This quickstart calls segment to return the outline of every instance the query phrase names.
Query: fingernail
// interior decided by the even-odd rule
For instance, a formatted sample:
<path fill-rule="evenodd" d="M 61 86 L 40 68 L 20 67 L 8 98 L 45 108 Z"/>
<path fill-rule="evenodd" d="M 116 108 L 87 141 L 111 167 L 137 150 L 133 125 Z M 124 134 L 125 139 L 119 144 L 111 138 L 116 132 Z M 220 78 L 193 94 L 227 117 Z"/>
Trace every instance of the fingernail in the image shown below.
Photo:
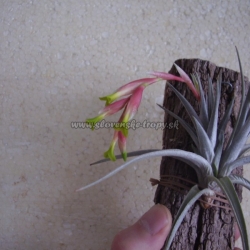
<path fill-rule="evenodd" d="M 161 231 L 167 224 L 171 223 L 170 214 L 168 210 L 164 205 L 158 204 L 156 205 L 155 205 L 147 212 L 141 217 L 140 222 L 141 225 L 149 234 L 154 235 Z"/>

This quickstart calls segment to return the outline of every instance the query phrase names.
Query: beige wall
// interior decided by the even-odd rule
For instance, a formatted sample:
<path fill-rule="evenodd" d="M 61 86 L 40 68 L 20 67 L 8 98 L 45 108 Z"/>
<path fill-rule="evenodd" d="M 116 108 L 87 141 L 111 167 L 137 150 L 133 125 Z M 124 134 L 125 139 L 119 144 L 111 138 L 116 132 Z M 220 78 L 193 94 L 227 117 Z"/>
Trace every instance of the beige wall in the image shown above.
<path fill-rule="evenodd" d="M 101 158 L 103 153 L 107 150 L 112 136 L 112 130 L 102 129 L 94 132 L 87 129 L 71 129 L 71 121 L 83 121 L 87 118 L 95 116 L 103 104 L 98 97 L 108 94 L 123 84 L 131 80 L 147 76 L 147 72 L 153 70 L 168 71 L 175 60 L 181 58 L 200 58 L 210 60 L 219 65 L 239 70 L 234 46 L 238 45 L 245 74 L 250 78 L 250 26 L 250 4 L 248 0 L 236 1 L 166 1 L 162 0 L 124 1 L 79 0 L 69 1 L 2 0 L 0 4 L 0 130 L 0 185 L 0 242 L 2 250 L 13 249 L 24 250 L 65 249 L 108 250 L 115 233 L 132 223 L 152 205 L 155 190 L 148 181 L 150 177 L 159 178 L 159 159 L 147 161 L 131 166 L 98 186 L 76 194 L 74 190 L 104 175 L 121 163 L 119 162 L 88 166 L 92 162 Z M 163 113 L 155 107 L 155 102 L 162 98 L 164 87 L 164 81 L 146 89 L 140 109 L 136 117 L 137 120 L 163 121 Z M 151 148 L 161 148 L 162 130 L 138 129 L 129 133 L 128 150 Z M 243 205 L 249 228 L 250 220 L 249 209 L 250 203 L 249 196 L 245 191 Z M 250 176 L 246 169 L 246 175 Z"/>

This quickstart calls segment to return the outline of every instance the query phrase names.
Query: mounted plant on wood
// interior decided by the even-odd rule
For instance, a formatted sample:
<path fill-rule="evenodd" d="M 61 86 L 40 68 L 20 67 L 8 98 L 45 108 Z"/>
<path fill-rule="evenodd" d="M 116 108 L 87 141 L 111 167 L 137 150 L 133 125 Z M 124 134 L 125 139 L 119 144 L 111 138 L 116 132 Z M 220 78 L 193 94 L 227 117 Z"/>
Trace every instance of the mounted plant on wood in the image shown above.
<path fill-rule="evenodd" d="M 197 70 L 197 63 L 206 64 L 207 69 L 204 71 L 209 71 L 209 62 L 194 60 L 180 60 L 176 62 L 175 67 L 180 76 L 174 76 L 172 68 L 171 73 L 155 72 L 150 73 L 155 77 L 137 80 L 124 85 L 111 95 L 99 99 L 106 101 L 106 106 L 97 117 L 86 120 L 93 127 L 105 117 L 113 114 L 123 109 L 121 117 L 116 125 L 110 148 L 104 153 L 104 157 L 115 161 L 114 148 L 117 142 L 121 152 L 121 157 L 125 160 L 130 156 L 137 156 L 100 179 L 78 190 L 83 190 L 97 184 L 115 174 L 127 166 L 140 160 L 158 156 L 163 157 L 161 167 L 161 177 L 160 181 L 152 179 L 152 184 L 159 184 L 156 193 L 155 202 L 167 205 L 170 209 L 174 218 L 172 229 L 163 249 L 169 249 L 172 243 L 172 249 L 233 249 L 234 245 L 233 233 L 234 217 L 238 225 L 242 239 L 243 249 L 248 250 L 249 246 L 246 225 L 238 196 L 235 189 L 234 184 L 243 186 L 250 190 L 250 182 L 235 172 L 238 167 L 250 162 L 250 156 L 243 156 L 250 148 L 246 142 L 250 132 L 250 96 L 249 83 L 244 80 L 239 56 L 237 52 L 240 68 L 241 90 L 239 103 L 235 88 L 230 82 L 225 81 L 222 67 L 214 78 L 215 66 L 212 77 L 206 77 L 212 73 Z M 165 123 L 172 118 L 177 119 L 182 126 L 182 132 L 178 131 L 179 135 L 168 134 L 170 130 L 165 130 L 163 140 L 163 150 L 153 149 L 126 153 L 126 141 L 128 134 L 128 123 L 136 113 L 141 101 L 143 89 L 161 80 L 167 80 L 164 106 L 160 106 L 166 111 Z M 178 67 L 178 62 L 183 62 L 182 68 Z M 190 74 L 192 79 L 185 73 L 183 69 Z M 235 110 L 237 110 L 237 115 L 233 117 Z M 194 71 L 186 70 L 188 67 Z M 200 203 L 195 202 L 200 199 Z M 182 85 L 186 84 L 187 88 Z"/>

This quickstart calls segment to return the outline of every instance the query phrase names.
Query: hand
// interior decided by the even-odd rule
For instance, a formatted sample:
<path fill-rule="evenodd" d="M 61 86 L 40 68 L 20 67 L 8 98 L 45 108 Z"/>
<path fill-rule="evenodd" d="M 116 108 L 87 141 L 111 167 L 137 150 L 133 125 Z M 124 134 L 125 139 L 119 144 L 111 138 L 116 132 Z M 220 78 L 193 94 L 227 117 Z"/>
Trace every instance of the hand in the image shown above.
<path fill-rule="evenodd" d="M 172 217 L 170 212 L 164 205 L 156 204 L 140 218 L 135 224 L 128 228 L 123 230 L 116 235 L 113 241 L 112 245 L 111 250 L 142 250 L 140 249 L 147 250 L 160 250 L 164 244 L 165 241 L 170 231 L 172 223 Z"/>
<path fill-rule="evenodd" d="M 171 228 L 172 222 L 172 217 L 169 210 L 163 205 L 159 204 L 155 205 L 148 211 L 133 225 L 128 228 L 123 230 L 116 235 L 111 246 L 111 250 L 142 250 L 140 249 L 149 250 L 160 250 L 164 244 L 165 240 L 169 233 Z M 240 236 L 239 230 L 237 224 L 235 227 L 235 240 L 237 240 Z M 233 250 L 240 250 L 238 247 Z"/>

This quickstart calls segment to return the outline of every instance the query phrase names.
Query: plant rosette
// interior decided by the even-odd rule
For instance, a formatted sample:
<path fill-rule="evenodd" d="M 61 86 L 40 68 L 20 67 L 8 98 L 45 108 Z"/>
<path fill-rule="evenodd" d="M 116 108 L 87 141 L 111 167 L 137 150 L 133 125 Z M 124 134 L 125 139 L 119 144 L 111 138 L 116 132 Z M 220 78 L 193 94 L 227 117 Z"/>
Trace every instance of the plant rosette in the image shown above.
<path fill-rule="evenodd" d="M 250 133 L 250 88 L 246 94 L 244 79 L 239 54 L 236 47 L 240 70 L 242 89 L 242 98 L 237 119 L 229 140 L 225 148 L 223 150 L 224 137 L 224 133 L 234 105 L 234 100 L 232 100 L 220 122 L 218 122 L 218 111 L 221 94 L 221 87 L 222 81 L 220 77 L 216 84 L 215 92 L 213 89 L 212 82 L 209 80 L 208 93 L 204 94 L 200 79 L 197 74 L 191 75 L 192 80 L 179 66 L 175 65 L 180 76 L 176 76 L 168 73 L 154 71 L 150 73 L 153 77 L 136 80 L 126 84 L 110 95 L 99 98 L 106 101 L 106 106 L 100 111 L 98 116 L 85 120 L 94 129 L 96 123 L 108 116 L 122 110 L 122 114 L 117 124 L 114 128 L 114 135 L 109 148 L 104 154 L 105 159 L 94 163 L 95 164 L 110 160 L 114 161 L 118 158 L 123 158 L 125 162 L 128 157 L 137 156 L 131 160 L 126 162 L 105 176 L 94 182 L 77 190 L 81 191 L 96 185 L 114 175 L 129 165 L 138 161 L 155 157 L 173 157 L 189 165 L 195 170 L 199 182 L 191 188 L 183 201 L 173 222 L 172 229 L 165 243 L 164 249 L 169 249 L 173 239 L 188 210 L 196 201 L 202 197 L 208 200 L 218 192 L 224 192 L 233 212 L 239 228 L 242 240 L 243 249 L 248 250 L 249 246 L 246 225 L 240 202 L 233 184 L 239 184 L 250 190 L 250 181 L 241 176 L 232 174 L 233 170 L 244 164 L 250 163 L 250 156 L 243 155 L 250 149 L 250 144 L 246 144 L 248 138 Z M 194 145 L 193 152 L 177 149 L 168 149 L 164 150 L 156 149 L 143 150 L 127 153 L 126 150 L 126 142 L 128 135 L 128 129 L 126 125 L 135 115 L 141 102 L 144 89 L 162 80 L 166 81 L 167 86 L 175 93 L 186 110 L 193 124 L 191 125 L 169 110 L 159 105 L 167 113 L 177 119 L 190 136 Z M 187 99 L 172 85 L 167 81 L 171 80 L 182 82 L 190 89 L 197 101 L 199 106 L 199 115 L 194 109 Z M 121 153 L 120 157 L 114 155 L 114 150 L 117 142 Z"/>

